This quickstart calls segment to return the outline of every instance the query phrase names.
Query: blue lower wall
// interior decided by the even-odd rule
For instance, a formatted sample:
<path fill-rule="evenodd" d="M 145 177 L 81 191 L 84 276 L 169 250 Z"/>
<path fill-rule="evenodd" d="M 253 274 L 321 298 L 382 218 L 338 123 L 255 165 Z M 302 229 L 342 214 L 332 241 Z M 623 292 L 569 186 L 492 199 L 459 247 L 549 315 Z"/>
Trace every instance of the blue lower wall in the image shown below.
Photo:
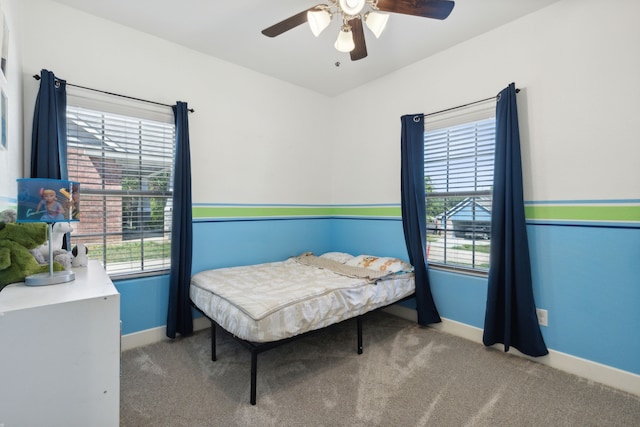
<path fill-rule="evenodd" d="M 192 273 L 207 269 L 250 264 L 282 260 L 306 251 L 321 253 L 330 251 L 331 219 L 301 219 L 283 220 L 270 220 L 202 221 L 193 223 L 193 254 Z M 130 280 L 115 280 L 114 283 L 121 295 L 122 334 L 128 334 L 166 325 L 169 289 L 169 275 L 164 275 Z"/>
<path fill-rule="evenodd" d="M 291 256 L 295 256 L 305 251 L 320 253 L 330 250 L 331 244 L 331 220 L 324 218 L 316 219 L 281 219 L 218 221 L 208 221 L 194 222 L 193 227 L 194 242 L 192 271 L 195 273 L 206 269 L 283 260 Z"/>
<path fill-rule="evenodd" d="M 532 262 L 532 273 L 537 306 L 548 310 L 548 326 L 542 329 L 547 346 L 552 349 L 635 373 L 640 375 L 640 239 L 640 229 L 604 227 L 529 225 L 528 231 Z"/>
<path fill-rule="evenodd" d="M 332 250 L 355 254 L 371 254 L 397 257 L 408 261 L 408 259 L 401 219 L 333 219 L 331 226 L 331 236 Z"/>
<path fill-rule="evenodd" d="M 537 307 L 548 310 L 548 326 L 541 328 L 547 346 L 551 349 L 634 373 L 640 374 L 640 340 L 637 335 L 640 324 L 640 229 L 596 226 L 546 225 L 529 224 L 528 231 L 532 270 L 533 289 Z M 487 286 L 487 278 L 454 273 L 431 268 L 429 274 L 433 296 L 442 317 L 480 328 L 484 327 Z M 354 253 L 365 252 L 406 257 L 401 221 L 335 220 L 332 238 L 334 249 Z"/>
<path fill-rule="evenodd" d="M 484 328 L 484 321 L 487 293 L 487 277 L 466 275 L 441 270 L 437 270 L 432 268 L 429 272 L 430 283 L 434 300 L 441 317 L 459 322 L 479 328 Z"/>
<path fill-rule="evenodd" d="M 120 294 L 121 304 L 121 308 L 122 334 L 129 334 L 166 325 L 169 290 L 169 275 L 163 275 L 129 280 L 114 280 L 114 284 Z"/>
<path fill-rule="evenodd" d="M 637 331 L 640 326 L 640 229 L 627 228 L 529 224 L 528 229 L 536 306 L 548 310 L 549 325 L 541 328 L 547 346 L 551 349 L 634 373 L 640 375 L 640 342 Z M 397 219 L 318 218 L 312 219 L 216 221 L 194 222 L 193 273 L 206 269 L 280 260 L 307 251 L 318 254 L 329 251 L 342 251 L 354 254 L 367 253 L 407 258 L 401 221 Z M 429 274 L 434 299 L 442 317 L 483 329 L 488 278 L 452 273 L 431 268 Z M 123 334 L 126 334 L 165 325 L 168 296 L 168 276 L 115 282 L 122 299 Z"/>

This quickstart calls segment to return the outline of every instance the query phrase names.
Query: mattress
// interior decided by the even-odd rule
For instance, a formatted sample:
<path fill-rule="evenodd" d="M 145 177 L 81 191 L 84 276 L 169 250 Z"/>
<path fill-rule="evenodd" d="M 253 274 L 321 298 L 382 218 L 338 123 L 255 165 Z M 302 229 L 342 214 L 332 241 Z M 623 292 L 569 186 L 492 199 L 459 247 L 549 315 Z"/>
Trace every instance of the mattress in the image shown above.
<path fill-rule="evenodd" d="M 302 264 L 292 258 L 285 261 L 208 270 L 197 273 L 191 279 L 190 296 L 193 303 L 208 317 L 229 332 L 242 339 L 253 342 L 266 342 L 275 341 L 325 327 L 393 303 L 414 293 L 414 277 L 412 273 L 392 274 L 375 281 L 338 274 L 328 269 Z"/>

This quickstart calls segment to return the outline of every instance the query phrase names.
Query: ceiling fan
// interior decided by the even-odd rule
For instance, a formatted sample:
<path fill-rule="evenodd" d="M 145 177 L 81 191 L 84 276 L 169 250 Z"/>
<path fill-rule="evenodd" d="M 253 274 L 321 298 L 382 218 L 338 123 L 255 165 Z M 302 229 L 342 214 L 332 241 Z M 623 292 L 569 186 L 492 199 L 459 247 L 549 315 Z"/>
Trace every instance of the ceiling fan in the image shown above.
<path fill-rule="evenodd" d="M 328 0 L 329 4 L 319 4 L 292 16 L 263 30 L 262 34 L 271 37 L 275 37 L 304 23 L 308 22 L 312 32 L 317 38 L 324 29 L 328 27 L 333 17 L 338 16 L 342 21 L 338 37 L 334 45 L 337 50 L 350 53 L 351 60 L 355 61 L 367 57 L 367 51 L 363 28 L 363 21 L 377 39 L 386 26 L 389 15 L 380 12 L 389 12 L 436 19 L 442 20 L 447 18 L 453 9 L 455 2 L 446 0 Z"/>

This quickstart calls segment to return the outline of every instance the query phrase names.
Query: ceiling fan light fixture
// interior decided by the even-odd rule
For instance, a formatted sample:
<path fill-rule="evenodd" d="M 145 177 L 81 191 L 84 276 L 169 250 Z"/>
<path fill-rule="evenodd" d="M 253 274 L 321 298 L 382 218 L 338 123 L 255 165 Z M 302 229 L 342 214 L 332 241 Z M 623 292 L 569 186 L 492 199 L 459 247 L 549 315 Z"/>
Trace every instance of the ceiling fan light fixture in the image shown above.
<path fill-rule="evenodd" d="M 324 9 L 318 10 L 307 11 L 307 21 L 314 36 L 318 37 L 322 32 L 322 31 L 328 27 L 331 21 L 331 15 L 328 10 Z"/>
<path fill-rule="evenodd" d="M 355 47 L 354 39 L 353 38 L 353 34 L 349 26 L 346 25 L 342 27 L 334 46 L 338 51 L 347 53 L 352 51 Z"/>
<path fill-rule="evenodd" d="M 365 23 L 372 32 L 377 39 L 381 35 L 385 28 L 390 15 L 371 11 L 370 11 L 365 14 Z"/>
<path fill-rule="evenodd" d="M 365 24 L 377 39 L 386 28 L 389 17 L 388 13 L 393 13 L 442 20 L 446 19 L 452 11 L 456 2 L 452 0 L 329 0 L 323 4 L 319 4 L 306 9 L 262 30 L 262 34 L 268 37 L 276 37 L 307 22 L 314 36 L 319 37 L 330 24 L 335 16 L 339 22 L 339 33 L 334 45 L 337 50 L 344 53 L 349 53 L 352 61 L 358 61 L 368 56 L 364 28 Z"/>

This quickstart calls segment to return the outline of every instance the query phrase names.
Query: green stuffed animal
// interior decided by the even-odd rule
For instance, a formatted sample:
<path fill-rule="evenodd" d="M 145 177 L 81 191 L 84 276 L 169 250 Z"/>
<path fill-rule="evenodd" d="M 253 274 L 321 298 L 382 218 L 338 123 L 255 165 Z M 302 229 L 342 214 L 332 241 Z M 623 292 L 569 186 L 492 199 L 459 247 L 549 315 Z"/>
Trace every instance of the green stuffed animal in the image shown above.
<path fill-rule="evenodd" d="M 48 272 L 49 268 L 48 264 L 39 264 L 30 251 L 47 241 L 47 225 L 43 223 L 24 223 L 0 222 L 0 291 L 8 284 L 24 281 L 25 277 L 34 274 Z M 59 264 L 54 262 L 54 270 L 60 271 L 64 268 Z"/>

